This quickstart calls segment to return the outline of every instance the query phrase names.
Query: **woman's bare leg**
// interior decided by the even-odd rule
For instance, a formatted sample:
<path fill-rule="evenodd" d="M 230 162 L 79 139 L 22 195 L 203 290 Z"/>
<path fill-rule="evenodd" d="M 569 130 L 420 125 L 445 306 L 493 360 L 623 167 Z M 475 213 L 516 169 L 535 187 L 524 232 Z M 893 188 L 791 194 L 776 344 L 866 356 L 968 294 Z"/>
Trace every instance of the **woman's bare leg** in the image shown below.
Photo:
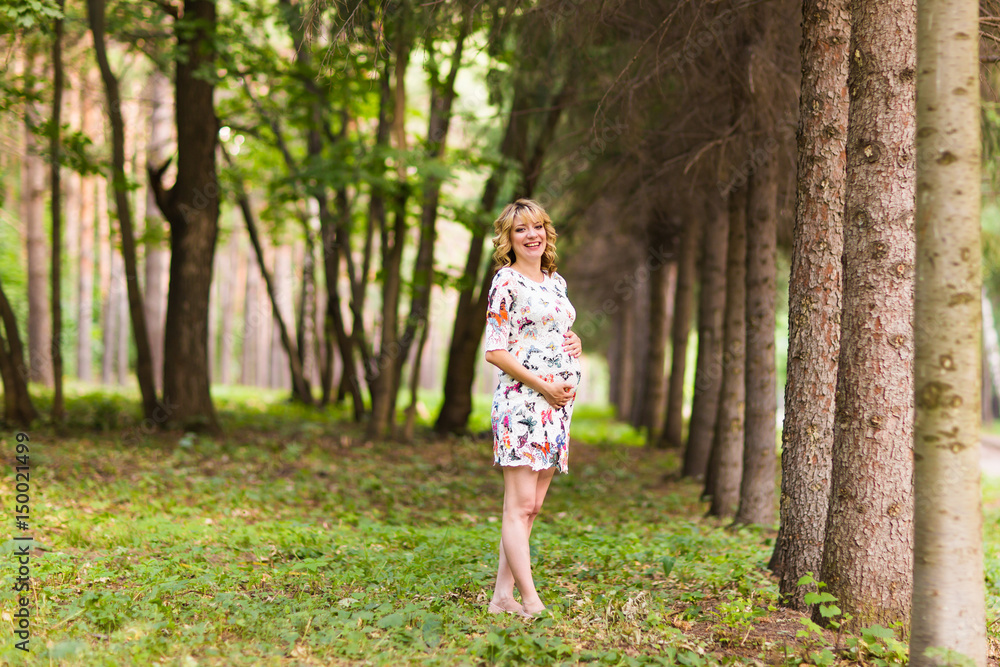
<path fill-rule="evenodd" d="M 520 480 L 519 475 L 508 477 L 505 467 L 505 486 L 508 490 L 511 484 L 521 485 L 514 494 L 520 500 L 508 502 L 508 491 L 505 489 L 504 510 L 504 525 L 508 523 L 508 508 L 517 508 L 526 525 L 524 547 L 527 547 L 534 519 L 540 511 L 555 471 L 554 467 L 537 473 L 525 467 L 535 477 L 533 495 L 529 484 Z M 507 534 L 502 526 L 502 537 L 499 550 L 499 568 L 492 603 L 506 610 L 515 611 L 521 607 L 513 599 L 513 591 L 516 581 L 508 556 L 505 541 Z M 530 548 L 528 548 L 527 577 L 533 591 L 530 569 Z M 529 613 L 536 612 L 543 608 L 539 599 L 538 604 L 530 604 Z M 523 602 L 528 601 L 523 588 L 519 584 Z M 524 508 L 530 505 L 530 510 L 525 515 Z"/>

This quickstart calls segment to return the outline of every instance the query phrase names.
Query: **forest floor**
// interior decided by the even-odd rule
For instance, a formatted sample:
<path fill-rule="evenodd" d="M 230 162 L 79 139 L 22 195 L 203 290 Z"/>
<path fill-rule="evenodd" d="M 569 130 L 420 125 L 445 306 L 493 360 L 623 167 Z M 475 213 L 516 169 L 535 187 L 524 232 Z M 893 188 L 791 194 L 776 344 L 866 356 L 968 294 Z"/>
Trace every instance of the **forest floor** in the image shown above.
<path fill-rule="evenodd" d="M 811 630 L 802 615 L 779 608 L 776 585 L 766 566 L 775 536 L 773 528 L 738 528 L 706 516 L 699 486 L 678 478 L 676 454 L 638 447 L 636 435 L 617 430 L 606 411 L 578 406 L 569 474 L 556 477 L 532 537 L 533 568 L 548 612 L 531 622 L 485 613 L 497 565 L 503 475 L 493 467 L 489 437 L 438 438 L 424 432 L 414 444 L 367 442 L 342 413 L 319 414 L 251 393 L 218 400 L 226 435 L 216 438 L 174 432 L 133 439 L 134 398 L 96 393 L 71 399 L 67 425 L 30 430 L 30 529 L 8 535 L 30 536 L 30 652 L 15 649 L 18 597 L 9 584 L 0 588 L 0 663 L 36 665 L 535 665 L 906 664 L 906 646 L 891 629 L 872 627 L 855 636 Z M 985 477 L 986 574 L 992 654 L 997 655 L 1000 566 L 1000 478 Z M 14 540 L 3 543 L 0 565 L 5 582 L 15 581 Z M 9 434 L 0 439 L 4 456 L 15 457 L 15 439 Z M 13 469 L 0 484 L 5 499 L 13 497 Z"/>

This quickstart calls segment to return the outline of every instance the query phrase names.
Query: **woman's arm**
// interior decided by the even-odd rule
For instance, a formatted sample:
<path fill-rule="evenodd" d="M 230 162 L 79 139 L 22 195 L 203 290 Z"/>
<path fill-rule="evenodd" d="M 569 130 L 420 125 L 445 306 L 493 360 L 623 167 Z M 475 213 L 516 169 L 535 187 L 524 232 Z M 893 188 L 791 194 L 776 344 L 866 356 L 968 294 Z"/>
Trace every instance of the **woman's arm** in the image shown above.
<path fill-rule="evenodd" d="M 554 407 L 563 407 L 573 397 L 573 387 L 570 383 L 560 380 L 552 383 L 546 382 L 526 369 L 509 350 L 497 349 L 487 351 L 485 355 L 486 360 L 513 378 L 539 393 Z"/>

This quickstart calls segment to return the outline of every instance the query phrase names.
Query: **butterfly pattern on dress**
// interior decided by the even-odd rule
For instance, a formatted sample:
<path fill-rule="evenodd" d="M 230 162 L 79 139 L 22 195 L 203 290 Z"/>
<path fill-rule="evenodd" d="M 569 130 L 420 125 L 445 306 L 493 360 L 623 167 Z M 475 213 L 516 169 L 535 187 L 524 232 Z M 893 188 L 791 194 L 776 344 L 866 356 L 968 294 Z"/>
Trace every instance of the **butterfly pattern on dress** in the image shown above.
<path fill-rule="evenodd" d="M 507 349 L 530 372 L 548 383 L 560 379 L 578 387 L 581 378 L 580 363 L 563 349 L 564 335 L 575 321 L 576 313 L 567 296 L 565 280 L 555 272 L 540 283 L 530 280 L 508 266 L 498 271 L 490 287 L 485 350 Z M 562 472 L 568 472 L 568 449 L 573 400 L 558 409 L 548 403 L 542 395 L 501 371 L 495 393 L 492 412 L 495 462 L 500 465 L 529 465 L 536 470 L 555 467 Z"/>

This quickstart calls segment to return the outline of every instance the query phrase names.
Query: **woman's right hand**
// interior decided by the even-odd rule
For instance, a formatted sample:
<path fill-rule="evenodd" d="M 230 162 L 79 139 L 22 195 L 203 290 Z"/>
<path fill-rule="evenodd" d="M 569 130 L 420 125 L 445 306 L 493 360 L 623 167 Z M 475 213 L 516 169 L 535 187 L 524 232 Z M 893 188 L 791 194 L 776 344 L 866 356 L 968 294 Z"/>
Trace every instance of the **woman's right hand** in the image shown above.
<path fill-rule="evenodd" d="M 543 381 L 540 392 L 549 404 L 557 408 L 563 408 L 575 395 L 575 387 L 570 383 L 564 380 L 556 380 L 552 382 L 547 382 Z"/>

